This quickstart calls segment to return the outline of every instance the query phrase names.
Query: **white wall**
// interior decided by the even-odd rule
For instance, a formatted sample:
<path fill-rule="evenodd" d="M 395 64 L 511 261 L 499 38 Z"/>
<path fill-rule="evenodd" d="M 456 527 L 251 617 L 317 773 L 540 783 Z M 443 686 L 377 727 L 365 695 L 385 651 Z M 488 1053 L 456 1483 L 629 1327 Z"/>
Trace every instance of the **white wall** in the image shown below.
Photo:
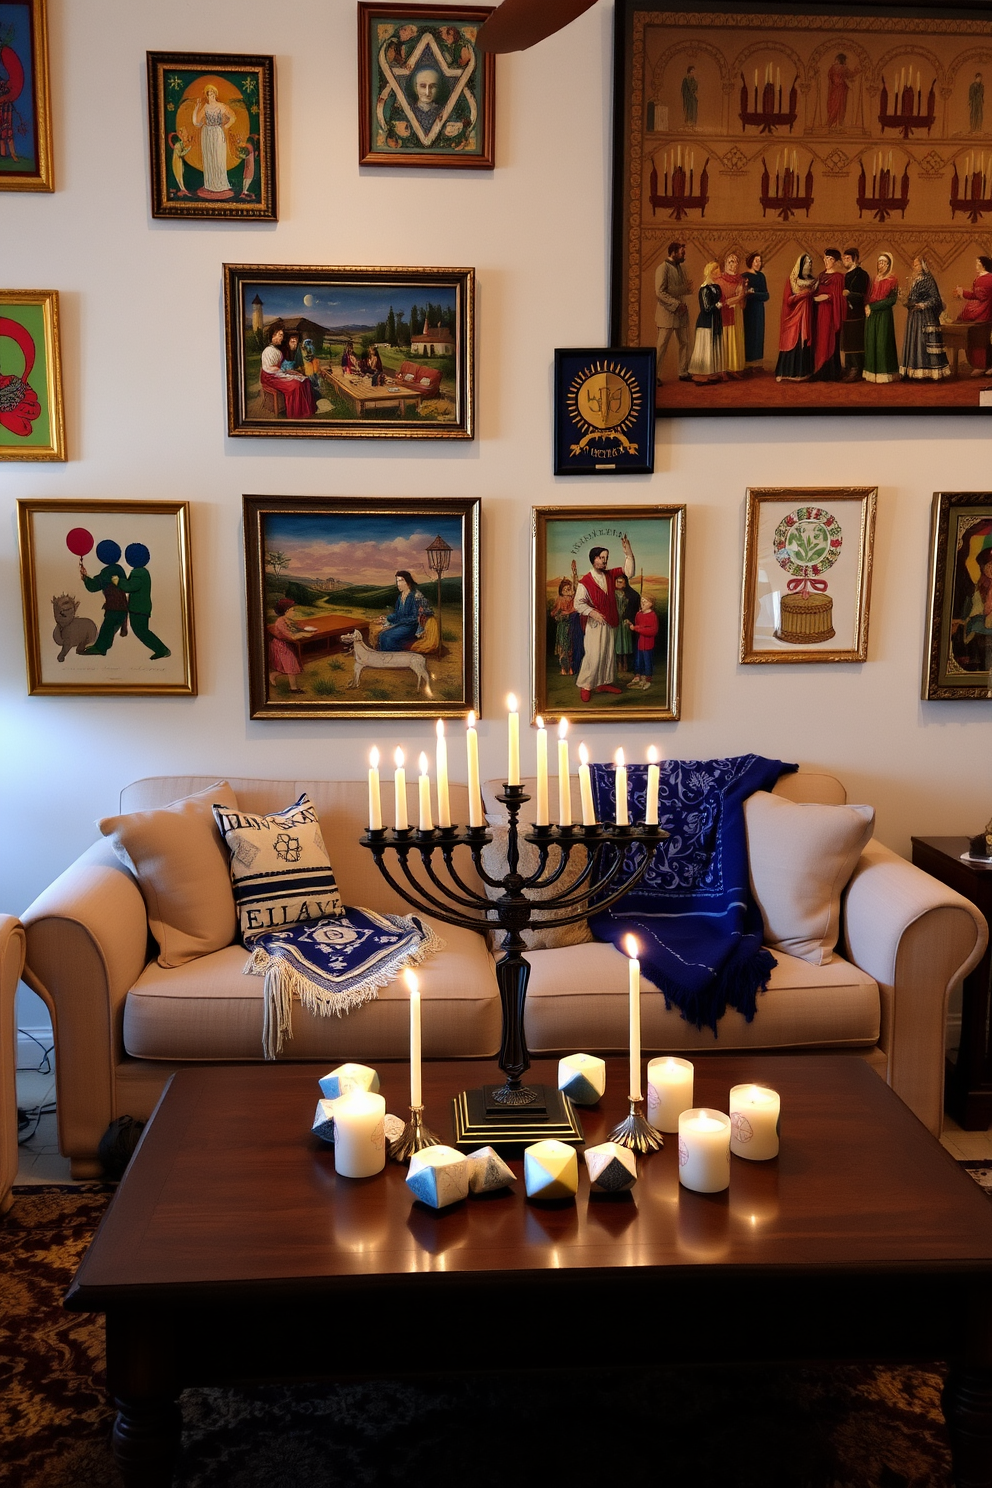
<path fill-rule="evenodd" d="M 160 772 L 357 776 L 363 770 L 369 729 L 363 722 L 250 722 L 247 715 L 241 493 L 420 496 L 478 494 L 483 500 L 483 766 L 496 774 L 503 756 L 502 698 L 528 690 L 530 505 L 686 501 L 688 520 L 683 722 L 588 729 L 597 757 L 654 740 L 686 758 L 754 750 L 837 772 L 854 798 L 877 804 L 879 837 L 906 854 L 911 834 L 976 832 L 992 811 L 991 703 L 920 702 L 930 496 L 935 490 L 989 487 L 989 421 L 943 419 L 733 419 L 660 422 L 656 475 L 594 481 L 551 477 L 551 366 L 554 347 L 603 344 L 607 333 L 611 6 L 603 1 L 555 39 L 500 63 L 496 172 L 358 170 L 354 0 L 300 0 L 279 10 L 266 0 L 174 0 L 167 6 L 121 0 L 50 0 L 57 193 L 2 196 L 2 284 L 61 290 L 69 461 L 64 465 L 1 464 L 0 717 L 4 734 L 2 908 L 19 911 L 94 838 L 94 819 L 115 809 L 122 782 Z M 475 265 L 479 281 L 478 437 L 472 444 L 227 439 L 220 274 L 223 261 L 336 264 Z M 196 699 L 27 698 L 15 530 L 17 496 L 191 500 L 200 693 Z M 748 484 L 878 484 L 880 491 L 868 664 L 741 668 L 737 660 L 744 491 Z M 149 217 L 145 49 L 273 52 L 277 57 L 280 224 L 159 223 Z M 419 749 L 431 734 L 428 722 L 376 728 Z"/>

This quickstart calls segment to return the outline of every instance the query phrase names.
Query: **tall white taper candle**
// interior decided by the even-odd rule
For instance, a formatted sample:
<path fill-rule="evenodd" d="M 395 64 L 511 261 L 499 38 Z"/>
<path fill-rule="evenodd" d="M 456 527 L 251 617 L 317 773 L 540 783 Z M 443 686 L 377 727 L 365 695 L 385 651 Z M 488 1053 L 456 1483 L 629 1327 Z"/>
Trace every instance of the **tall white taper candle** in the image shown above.
<path fill-rule="evenodd" d="M 511 785 L 520 785 L 519 718 L 516 695 L 510 694 L 507 699 L 508 713 L 507 725 L 508 729 L 508 760 L 506 784 Z"/>
<path fill-rule="evenodd" d="M 480 827 L 484 825 L 484 816 L 481 792 L 477 732 L 475 727 L 476 716 L 473 710 L 468 713 L 466 736 L 467 770 L 467 778 L 469 801 L 469 827 Z"/>
<path fill-rule="evenodd" d="M 369 811 L 369 830 L 380 830 L 382 825 L 379 768 L 379 751 L 374 745 L 370 751 L 370 765 L 368 773 Z"/>
<path fill-rule="evenodd" d="M 658 762 L 658 752 L 655 746 L 649 746 L 647 753 L 648 763 L 645 820 L 646 824 L 656 825 L 658 821 L 660 778 L 660 768 Z"/>
<path fill-rule="evenodd" d="M 596 819 L 592 796 L 591 779 L 586 746 L 582 743 L 579 747 L 579 756 L 580 760 L 579 773 L 580 796 L 583 826 L 592 826 L 596 824 Z"/>
<path fill-rule="evenodd" d="M 539 714 L 536 719 L 537 732 L 536 747 L 536 800 L 535 825 L 549 825 L 548 758 L 547 733 L 543 719 Z"/>
<path fill-rule="evenodd" d="M 419 830 L 424 831 L 430 831 L 434 828 L 431 811 L 430 784 L 428 769 L 428 759 L 426 753 L 421 752 L 419 759 L 420 774 L 418 783 L 419 795 Z"/>
<path fill-rule="evenodd" d="M 443 720 L 437 719 L 435 728 L 437 741 L 436 750 L 438 821 L 439 828 L 451 827 L 450 805 L 446 740 Z"/>
<path fill-rule="evenodd" d="M 560 826 L 571 826 L 572 822 L 568 745 L 567 740 L 568 720 L 563 718 L 559 720 L 558 733 L 558 793 L 559 799 L 558 818 Z"/>
<path fill-rule="evenodd" d="M 625 826 L 629 824 L 628 803 L 628 782 L 627 771 L 624 760 L 624 753 L 622 748 L 618 748 L 615 755 L 615 762 L 616 766 L 615 777 L 616 811 L 615 819 L 617 826 Z"/>
<path fill-rule="evenodd" d="M 422 1105 L 421 1066 L 421 1004 L 418 979 L 414 972 L 407 967 L 403 974 L 410 996 L 410 1104 L 415 1107 Z"/>
<path fill-rule="evenodd" d="M 403 750 L 397 746 L 394 756 L 395 765 L 394 786 L 394 826 L 397 831 L 408 829 L 406 793 L 406 781 Z"/>
<path fill-rule="evenodd" d="M 638 958 L 639 947 L 635 938 L 629 934 L 625 939 L 625 948 L 630 959 L 629 966 L 629 1051 L 630 1066 L 629 1098 L 634 1101 L 642 1099 L 641 1082 L 640 1014 L 640 964 Z"/>

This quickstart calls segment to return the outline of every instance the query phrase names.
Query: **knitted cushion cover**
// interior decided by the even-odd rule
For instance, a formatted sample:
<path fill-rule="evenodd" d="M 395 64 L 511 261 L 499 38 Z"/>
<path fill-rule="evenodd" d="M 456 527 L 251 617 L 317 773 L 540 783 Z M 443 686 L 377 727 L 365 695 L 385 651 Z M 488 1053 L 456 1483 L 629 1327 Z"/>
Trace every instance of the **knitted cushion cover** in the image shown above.
<path fill-rule="evenodd" d="M 327 917 L 343 915 L 343 906 L 321 833 L 317 813 L 306 792 L 294 805 L 269 815 L 255 815 L 214 803 L 214 818 L 230 852 L 230 869 L 242 940 L 247 942 L 256 934 Z"/>

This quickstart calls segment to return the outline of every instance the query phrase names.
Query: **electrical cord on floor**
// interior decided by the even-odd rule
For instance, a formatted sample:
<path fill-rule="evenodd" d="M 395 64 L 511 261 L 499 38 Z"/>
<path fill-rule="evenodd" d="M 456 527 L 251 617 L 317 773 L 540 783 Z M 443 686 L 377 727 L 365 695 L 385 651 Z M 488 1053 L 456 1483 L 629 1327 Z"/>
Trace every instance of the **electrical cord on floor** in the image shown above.
<path fill-rule="evenodd" d="M 33 1139 L 36 1134 L 42 1118 L 55 1112 L 56 1108 L 54 1103 L 27 1108 L 17 1108 L 18 1137 L 18 1146 L 24 1145 Z M 54 1051 L 54 1044 L 47 1046 L 28 1031 L 18 1028 L 18 1036 L 36 1044 L 41 1051 L 41 1058 L 36 1066 L 17 1066 L 17 1073 L 37 1073 L 43 1075 L 49 1075 L 53 1073 L 51 1058 Z"/>
<path fill-rule="evenodd" d="M 26 1073 L 31 1072 L 46 1075 L 53 1073 L 51 1057 L 54 1051 L 54 1044 L 47 1046 L 34 1035 L 26 1030 L 18 1028 L 18 1037 L 35 1043 L 42 1052 L 40 1062 L 35 1066 L 18 1066 L 18 1072 Z"/>
<path fill-rule="evenodd" d="M 41 1120 L 44 1116 L 54 1114 L 56 1106 L 52 1103 L 24 1110 L 18 1107 L 18 1146 L 24 1145 L 35 1137 Z"/>

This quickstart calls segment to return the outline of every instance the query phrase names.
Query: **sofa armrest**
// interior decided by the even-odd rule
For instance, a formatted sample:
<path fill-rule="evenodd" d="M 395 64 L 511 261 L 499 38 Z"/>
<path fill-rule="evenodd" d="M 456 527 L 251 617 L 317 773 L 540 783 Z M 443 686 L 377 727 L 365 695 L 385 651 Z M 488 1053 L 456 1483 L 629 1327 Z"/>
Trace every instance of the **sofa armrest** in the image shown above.
<path fill-rule="evenodd" d="M 114 1071 L 123 1054 L 122 1032 L 124 1000 L 148 959 L 148 929 L 145 905 L 134 876 L 120 863 L 108 842 L 101 840 L 88 850 L 27 908 L 21 916 L 26 932 L 28 950 L 23 980 L 46 1002 L 52 1018 L 56 1050 L 57 1109 L 60 1150 L 68 1157 L 89 1153 L 92 1175 L 73 1168 L 74 1177 L 97 1176 L 101 1168 L 92 1158 L 92 1132 L 95 1125 L 102 1132 L 116 1116 Z"/>
<path fill-rule="evenodd" d="M 932 1132 L 938 1136 L 942 1126 L 947 1006 L 950 993 L 980 961 L 989 937 L 984 918 L 968 900 L 877 842 L 870 842 L 862 856 L 846 891 L 843 914 L 843 934 L 849 958 L 878 983 L 881 997 L 881 1047 L 886 1054 L 888 1083 Z"/>
<path fill-rule="evenodd" d="M 12 1186 L 16 1178 L 18 1166 L 18 1141 L 16 1079 L 15 1075 L 17 1042 L 15 1005 L 17 988 L 23 966 L 25 941 L 23 928 L 17 919 L 8 915 L 0 915 L 0 1215 L 10 1207 Z"/>

